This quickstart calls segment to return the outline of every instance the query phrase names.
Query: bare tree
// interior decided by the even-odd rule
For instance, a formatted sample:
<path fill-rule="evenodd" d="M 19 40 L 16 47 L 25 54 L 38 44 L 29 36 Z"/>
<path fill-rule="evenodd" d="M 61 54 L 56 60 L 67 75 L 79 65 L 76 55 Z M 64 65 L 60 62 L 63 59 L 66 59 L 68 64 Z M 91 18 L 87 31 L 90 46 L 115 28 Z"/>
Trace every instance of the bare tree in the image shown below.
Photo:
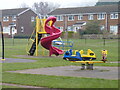
<path fill-rule="evenodd" d="M 22 3 L 20 6 L 20 8 L 28 8 L 29 7 L 26 3 Z"/>
<path fill-rule="evenodd" d="M 55 4 L 51 2 L 35 2 L 32 7 L 33 10 L 40 16 L 40 15 L 45 16 L 46 15 L 53 10 L 59 7 L 60 5 L 59 4 Z"/>

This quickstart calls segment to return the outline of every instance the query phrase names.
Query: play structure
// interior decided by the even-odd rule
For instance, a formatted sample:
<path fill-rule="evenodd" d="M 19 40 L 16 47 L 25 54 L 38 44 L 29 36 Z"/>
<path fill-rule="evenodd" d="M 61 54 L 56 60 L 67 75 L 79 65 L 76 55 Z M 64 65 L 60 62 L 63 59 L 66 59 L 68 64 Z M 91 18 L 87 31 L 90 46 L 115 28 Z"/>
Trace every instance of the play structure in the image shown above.
<path fill-rule="evenodd" d="M 71 41 L 53 41 L 52 44 L 53 42 L 53 46 L 60 48 L 63 50 L 65 50 L 66 46 L 67 47 L 71 49 L 72 49 L 74 43 Z"/>
<path fill-rule="evenodd" d="M 93 70 L 93 64 L 96 63 L 105 63 L 107 60 L 107 50 L 102 50 L 102 60 L 96 60 L 96 56 L 94 52 L 93 51 L 89 49 L 87 51 L 87 55 L 86 53 L 85 55 L 83 50 L 78 51 L 80 50 L 75 50 L 69 49 L 71 50 L 66 51 L 63 57 L 63 59 L 73 62 L 80 63 L 82 64 L 82 69 L 81 67 L 82 70 L 85 69 L 85 64 L 87 64 L 87 69 L 89 69 Z"/>
<path fill-rule="evenodd" d="M 1 42 L 2 45 L 2 59 L 0 60 L 5 60 L 4 55 L 4 40 L 3 29 L 1 21 L 0 23 L 0 32 L 1 36 L 0 34 L 1 37 L 0 37 L 2 40 L 1 39 L 2 43 Z"/>
<path fill-rule="evenodd" d="M 43 47 L 48 50 L 49 50 L 49 56 L 52 56 L 50 55 L 55 54 L 57 57 L 59 54 L 63 54 L 64 53 L 63 50 L 61 50 L 53 46 L 52 45 L 52 41 L 60 37 L 60 36 L 62 32 L 62 31 L 58 29 L 55 27 L 54 28 L 54 24 L 56 21 L 56 17 L 51 17 L 53 16 L 49 17 L 46 19 L 38 19 L 40 18 L 36 17 L 36 26 L 34 31 L 32 32 L 35 33 L 35 37 L 33 41 L 32 36 L 30 37 L 32 38 L 28 39 L 32 41 L 32 45 L 31 45 L 29 50 L 27 51 L 28 55 L 33 56 L 36 50 L 36 56 L 38 56 L 38 46 L 39 42 L 41 43 L 42 47 Z M 45 37 L 41 37 L 45 34 L 47 34 L 47 36 Z"/>

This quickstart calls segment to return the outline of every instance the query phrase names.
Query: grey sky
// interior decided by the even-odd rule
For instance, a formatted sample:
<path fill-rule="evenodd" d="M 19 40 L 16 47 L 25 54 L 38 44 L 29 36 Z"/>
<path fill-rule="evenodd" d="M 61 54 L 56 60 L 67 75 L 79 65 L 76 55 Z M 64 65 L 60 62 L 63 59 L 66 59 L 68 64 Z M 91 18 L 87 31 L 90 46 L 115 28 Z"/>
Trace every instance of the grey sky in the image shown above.
<path fill-rule="evenodd" d="M 67 7 L 75 7 L 80 6 L 78 7 L 87 6 L 91 6 L 95 5 L 95 3 L 99 0 L 84 0 L 86 1 L 82 0 L 1 0 L 0 5 L 0 9 L 7 9 L 16 8 L 21 7 L 19 6 L 23 3 L 26 3 L 27 5 L 32 6 L 34 2 L 47 1 L 48 2 L 49 1 L 55 3 L 57 3 L 61 5 L 60 7 L 64 8 Z"/>

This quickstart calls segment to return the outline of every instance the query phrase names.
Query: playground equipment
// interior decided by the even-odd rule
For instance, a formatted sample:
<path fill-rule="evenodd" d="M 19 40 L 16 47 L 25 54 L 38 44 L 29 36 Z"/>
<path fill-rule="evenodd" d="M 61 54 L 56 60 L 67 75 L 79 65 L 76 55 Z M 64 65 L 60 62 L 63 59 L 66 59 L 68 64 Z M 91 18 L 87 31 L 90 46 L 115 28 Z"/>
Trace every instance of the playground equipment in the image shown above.
<path fill-rule="evenodd" d="M 45 28 L 46 32 L 50 34 L 51 35 L 41 39 L 41 45 L 45 48 L 50 51 L 49 56 L 52 56 L 50 55 L 55 54 L 57 57 L 59 54 L 63 54 L 64 53 L 63 50 L 61 50 L 57 48 L 52 46 L 52 41 L 60 37 L 60 36 L 62 32 L 62 31 L 58 29 L 53 26 L 56 21 L 56 17 L 50 17 L 46 20 L 45 24 Z M 50 26 L 47 24 L 51 21 L 52 21 L 51 26 Z"/>
<path fill-rule="evenodd" d="M 80 69 L 85 69 L 85 64 L 87 64 L 87 69 L 89 69 L 93 70 L 93 64 L 96 63 L 105 63 L 107 60 L 106 61 L 107 57 L 107 50 L 102 50 L 103 59 L 100 61 L 101 60 L 97 61 L 99 60 L 95 61 L 92 60 L 96 60 L 96 56 L 94 52 L 93 51 L 89 49 L 87 51 L 87 55 L 86 53 L 85 55 L 83 50 L 80 51 L 76 50 L 73 51 L 71 48 L 70 50 L 65 52 L 63 59 L 73 62 L 80 63 L 82 64 L 82 68 Z M 103 53 L 104 51 L 104 55 Z"/>
<path fill-rule="evenodd" d="M 36 36 L 34 40 L 33 41 L 32 39 L 32 35 L 31 38 L 28 40 L 32 40 L 32 42 L 33 42 L 28 52 L 27 51 L 28 55 L 33 56 L 36 49 L 36 56 L 38 56 L 38 45 L 41 40 L 41 44 L 45 49 L 49 50 L 49 56 L 51 56 L 53 54 L 57 55 L 65 53 L 63 51 L 57 48 L 52 46 L 52 41 L 60 37 L 60 36 L 62 32 L 58 29 L 53 26 L 56 21 L 56 17 L 51 17 L 53 16 L 49 17 L 48 19 L 38 19 L 40 18 L 36 17 L 36 27 L 34 31 L 33 32 L 33 33 L 36 32 L 35 35 Z M 42 38 L 43 34 L 49 34 L 49 36 L 45 37 Z"/>
<path fill-rule="evenodd" d="M 2 59 L 0 60 L 5 60 L 4 55 L 4 40 L 3 29 L 1 21 L 0 23 L 1 34 L 2 42 Z"/>
<path fill-rule="evenodd" d="M 107 52 L 108 54 L 107 50 L 102 50 L 102 61 L 105 61 L 103 62 L 107 61 Z"/>
<path fill-rule="evenodd" d="M 73 46 L 73 42 L 71 41 L 53 41 L 52 44 L 53 42 L 53 46 L 60 48 L 62 48 L 64 51 L 65 47 L 69 47 L 72 48 Z"/>

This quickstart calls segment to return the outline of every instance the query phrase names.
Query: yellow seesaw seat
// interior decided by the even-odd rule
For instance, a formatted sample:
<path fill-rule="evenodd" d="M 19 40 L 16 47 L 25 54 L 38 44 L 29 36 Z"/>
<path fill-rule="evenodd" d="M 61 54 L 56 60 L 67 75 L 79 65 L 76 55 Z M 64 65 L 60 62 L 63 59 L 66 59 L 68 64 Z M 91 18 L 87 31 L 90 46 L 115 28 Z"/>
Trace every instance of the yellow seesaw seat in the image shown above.
<path fill-rule="evenodd" d="M 87 55 L 86 53 L 85 55 L 83 50 L 80 50 L 79 53 L 80 53 L 82 58 L 85 60 L 91 60 L 96 59 L 96 55 L 95 54 L 92 50 L 88 49 L 87 51 Z"/>
<path fill-rule="evenodd" d="M 76 52 L 78 52 L 78 50 L 73 50 L 73 54 L 70 56 L 76 56 Z"/>

